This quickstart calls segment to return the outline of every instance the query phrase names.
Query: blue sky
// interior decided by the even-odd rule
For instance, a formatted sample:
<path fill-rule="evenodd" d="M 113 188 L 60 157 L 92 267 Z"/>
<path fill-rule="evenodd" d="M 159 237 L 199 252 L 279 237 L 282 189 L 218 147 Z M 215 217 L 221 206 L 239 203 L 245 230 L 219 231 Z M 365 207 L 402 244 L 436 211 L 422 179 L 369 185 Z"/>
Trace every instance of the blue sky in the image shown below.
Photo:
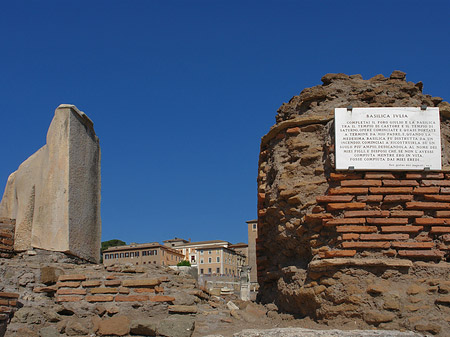
<path fill-rule="evenodd" d="M 92 119 L 102 147 L 102 201 L 103 241 L 115 238 L 130 242 L 162 241 L 176 236 L 195 240 L 223 239 L 233 242 L 247 242 L 246 221 L 256 217 L 256 179 L 260 138 L 274 125 L 277 108 L 304 88 L 320 84 L 320 77 L 329 72 L 360 74 L 366 79 L 380 73 L 387 76 L 395 69 L 407 72 L 407 81 L 424 81 L 424 92 L 450 100 L 450 1 L 436 1 L 187 1 L 3 1 L 0 5 L 0 88 L 2 95 L 0 106 L 2 145 L 0 149 L 0 189 L 4 188 L 8 175 L 45 143 L 45 137 L 55 109 L 61 103 L 74 104 Z"/>

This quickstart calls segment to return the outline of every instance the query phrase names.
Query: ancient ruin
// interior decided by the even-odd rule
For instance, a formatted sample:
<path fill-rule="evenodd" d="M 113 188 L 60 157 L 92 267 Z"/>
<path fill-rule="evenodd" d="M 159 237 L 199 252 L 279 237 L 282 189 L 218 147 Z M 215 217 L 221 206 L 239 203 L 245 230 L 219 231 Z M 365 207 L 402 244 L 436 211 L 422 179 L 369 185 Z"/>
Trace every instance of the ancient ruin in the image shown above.
<path fill-rule="evenodd" d="M 450 254 L 450 173 L 450 105 L 441 98 L 422 94 L 422 83 L 406 82 L 404 72 L 394 71 L 387 79 L 382 74 L 365 81 L 360 75 L 328 74 L 322 77 L 323 84 L 305 89 L 278 110 L 276 123 L 262 139 L 258 175 L 258 235 L 257 246 L 258 278 L 260 286 L 259 299 L 265 303 L 273 302 L 283 311 L 336 325 L 357 322 L 382 328 L 405 329 L 437 334 L 448 330 L 450 307 Z M 377 167 L 364 171 L 335 171 L 335 155 L 334 108 L 361 107 L 423 107 L 439 107 L 441 121 L 442 171 L 376 171 Z"/>
<path fill-rule="evenodd" d="M 0 221 L 7 235 L 14 238 L 5 237 L 16 252 L 24 251 L 34 248 L 46 250 L 64 252 L 92 262 L 98 262 L 100 257 L 101 224 L 100 211 L 100 153 L 99 140 L 94 131 L 93 122 L 73 105 L 64 104 L 57 107 L 47 135 L 47 144 L 22 163 L 16 172 L 12 173 L 8 180 L 0 207 Z M 8 255 L 11 251 L 10 246 L 0 246 L 0 253 Z"/>

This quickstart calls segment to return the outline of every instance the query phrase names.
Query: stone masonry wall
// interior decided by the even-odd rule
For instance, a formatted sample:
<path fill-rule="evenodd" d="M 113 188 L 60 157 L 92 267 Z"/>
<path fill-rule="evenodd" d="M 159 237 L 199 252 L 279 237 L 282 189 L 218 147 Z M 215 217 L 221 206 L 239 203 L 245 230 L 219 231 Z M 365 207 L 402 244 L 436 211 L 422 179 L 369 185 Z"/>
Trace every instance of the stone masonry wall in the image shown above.
<path fill-rule="evenodd" d="M 258 237 L 257 244 L 258 280 L 260 284 L 259 300 L 266 303 L 275 302 L 281 310 L 318 319 L 341 319 L 362 320 L 365 324 L 380 325 L 386 324 L 393 328 L 431 328 L 421 321 L 409 322 L 415 312 L 400 313 L 409 300 L 404 288 L 398 288 L 394 281 L 427 289 L 422 285 L 426 278 L 436 280 L 428 287 L 437 287 L 432 296 L 425 290 L 427 304 L 432 302 L 431 309 L 417 317 L 437 318 L 446 309 L 440 309 L 442 302 L 436 294 L 446 294 L 446 285 L 439 286 L 449 275 L 447 267 L 450 199 L 449 195 L 450 141 L 450 105 L 441 98 L 422 94 L 423 83 L 406 82 L 404 73 L 395 70 L 389 78 L 379 75 L 364 81 L 360 75 L 328 74 L 322 78 L 323 85 L 308 88 L 280 107 L 275 124 L 262 139 L 258 177 Z M 335 171 L 334 124 L 334 108 L 344 108 L 350 105 L 357 107 L 404 106 L 439 106 L 441 116 L 442 172 L 364 172 L 342 173 Z M 401 305 L 396 309 L 384 308 L 381 292 L 375 294 L 370 287 L 383 281 L 384 289 L 397 289 L 387 297 L 393 298 Z M 433 329 L 441 331 L 449 324 L 443 318 Z M 349 299 L 349 289 L 353 289 L 356 297 Z"/>

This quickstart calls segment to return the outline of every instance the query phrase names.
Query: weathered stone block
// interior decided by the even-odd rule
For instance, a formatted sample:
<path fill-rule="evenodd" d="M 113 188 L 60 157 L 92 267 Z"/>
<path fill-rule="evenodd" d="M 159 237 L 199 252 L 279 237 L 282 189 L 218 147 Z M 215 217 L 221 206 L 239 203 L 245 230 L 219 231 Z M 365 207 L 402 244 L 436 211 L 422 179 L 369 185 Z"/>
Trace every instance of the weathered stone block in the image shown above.
<path fill-rule="evenodd" d="M 35 248 L 65 252 L 93 262 L 99 262 L 100 252 L 101 223 L 100 216 L 100 152 L 99 141 L 94 131 L 92 121 L 82 112 L 72 105 L 60 105 L 56 110 L 47 135 L 47 144 L 22 163 L 17 171 L 11 174 L 8 180 L 0 207 L 0 217 L 16 219 L 16 225 L 14 249 L 19 252 Z"/>

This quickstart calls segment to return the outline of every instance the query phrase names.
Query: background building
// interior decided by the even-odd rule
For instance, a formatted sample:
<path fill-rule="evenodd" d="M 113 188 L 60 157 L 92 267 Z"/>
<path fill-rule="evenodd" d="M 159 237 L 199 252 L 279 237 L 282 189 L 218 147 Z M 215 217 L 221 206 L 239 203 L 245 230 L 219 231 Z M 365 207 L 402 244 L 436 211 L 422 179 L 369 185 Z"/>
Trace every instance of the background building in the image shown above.
<path fill-rule="evenodd" d="M 160 244 L 157 241 L 152 243 L 138 244 L 132 244 L 124 246 L 110 247 L 103 252 L 103 264 L 106 266 L 121 263 L 131 263 L 137 265 L 153 264 L 162 266 L 175 265 L 184 259 L 183 254 L 177 250 Z"/>

